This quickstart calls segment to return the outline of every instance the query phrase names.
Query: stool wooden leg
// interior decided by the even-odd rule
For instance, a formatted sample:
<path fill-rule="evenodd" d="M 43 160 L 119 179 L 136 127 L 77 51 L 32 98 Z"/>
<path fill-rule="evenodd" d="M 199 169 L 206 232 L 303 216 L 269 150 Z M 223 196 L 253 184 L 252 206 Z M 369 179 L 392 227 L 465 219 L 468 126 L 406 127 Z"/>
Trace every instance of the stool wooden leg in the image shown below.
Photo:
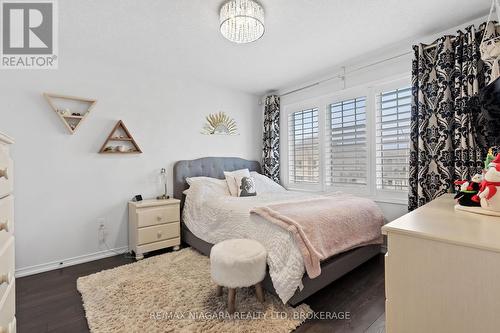
<path fill-rule="evenodd" d="M 257 299 L 262 303 L 264 303 L 265 299 L 264 298 L 264 294 L 261 283 L 257 283 L 255 286 L 256 294 Z"/>
<path fill-rule="evenodd" d="M 235 312 L 235 303 L 236 289 L 232 288 L 229 288 L 228 291 L 228 311 L 231 315 L 232 314 Z"/>
<path fill-rule="evenodd" d="M 216 295 L 217 296 L 221 296 L 223 292 L 222 287 L 223 286 L 217 286 Z"/>

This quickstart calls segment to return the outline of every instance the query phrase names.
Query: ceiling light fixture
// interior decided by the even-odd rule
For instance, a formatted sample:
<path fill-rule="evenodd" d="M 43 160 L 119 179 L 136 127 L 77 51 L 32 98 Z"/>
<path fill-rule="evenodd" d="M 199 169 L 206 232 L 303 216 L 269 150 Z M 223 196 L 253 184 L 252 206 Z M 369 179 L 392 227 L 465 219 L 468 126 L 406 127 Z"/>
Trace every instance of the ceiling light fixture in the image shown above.
<path fill-rule="evenodd" d="M 223 4 L 220 10 L 220 31 L 225 38 L 236 43 L 249 43 L 257 40 L 263 36 L 265 30 L 264 23 L 264 9 L 260 4 L 252 0 L 229 0 Z"/>

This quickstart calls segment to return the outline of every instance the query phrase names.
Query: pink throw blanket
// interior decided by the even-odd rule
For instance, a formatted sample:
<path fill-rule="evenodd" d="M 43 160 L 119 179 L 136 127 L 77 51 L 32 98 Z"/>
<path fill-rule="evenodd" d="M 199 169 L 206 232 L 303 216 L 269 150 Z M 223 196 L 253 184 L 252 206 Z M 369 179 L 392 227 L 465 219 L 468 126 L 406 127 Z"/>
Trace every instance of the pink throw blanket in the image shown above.
<path fill-rule="evenodd" d="M 314 278 L 320 275 L 321 271 L 320 261 L 332 256 L 363 245 L 382 243 L 381 227 L 383 223 L 383 215 L 380 209 L 372 200 L 351 196 L 325 197 L 269 205 L 252 209 L 251 213 L 259 215 L 267 220 L 280 226 L 292 232 L 295 238 L 303 257 L 307 273 L 310 278 Z"/>

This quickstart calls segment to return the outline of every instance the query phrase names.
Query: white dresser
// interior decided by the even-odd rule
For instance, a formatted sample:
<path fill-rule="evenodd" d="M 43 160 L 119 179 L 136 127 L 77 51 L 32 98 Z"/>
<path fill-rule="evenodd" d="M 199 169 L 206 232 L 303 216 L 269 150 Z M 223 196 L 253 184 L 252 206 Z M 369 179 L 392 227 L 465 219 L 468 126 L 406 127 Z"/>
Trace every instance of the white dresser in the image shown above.
<path fill-rule="evenodd" d="M 10 158 L 9 147 L 14 141 L 9 137 L 0 132 L 0 333 L 12 333 L 16 332 L 15 304 L 15 280 L 14 275 L 15 271 L 14 240 L 14 210 L 13 208 L 14 198 L 12 194 L 13 190 L 13 160 Z"/>
<path fill-rule="evenodd" d="M 388 238 L 388 252 L 385 259 L 386 297 L 386 333 L 465 333 L 476 332 L 487 333 L 500 332 L 500 218 L 454 210 L 454 201 L 452 195 L 445 195 L 386 225 L 382 229 Z"/>
<path fill-rule="evenodd" d="M 174 246 L 174 250 L 178 250 L 181 242 L 180 233 L 180 201 L 176 199 L 169 199 L 167 200 L 146 200 L 138 202 L 129 202 L 129 250 L 134 252 L 137 260 L 143 259 L 144 253 Z"/>

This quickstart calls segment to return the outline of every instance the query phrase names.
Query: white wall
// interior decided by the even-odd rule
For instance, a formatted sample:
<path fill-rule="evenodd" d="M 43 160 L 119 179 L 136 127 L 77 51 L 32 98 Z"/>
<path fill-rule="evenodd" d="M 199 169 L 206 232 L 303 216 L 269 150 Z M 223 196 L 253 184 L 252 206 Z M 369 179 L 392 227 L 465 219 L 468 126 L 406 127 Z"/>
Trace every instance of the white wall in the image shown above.
<path fill-rule="evenodd" d="M 261 148 L 262 116 L 255 96 L 224 88 L 180 76 L 165 76 L 158 72 L 144 72 L 134 68 L 113 67 L 97 61 L 78 63 L 65 58 L 65 64 L 57 71 L 3 71 L 0 76 L 0 130 L 15 138 L 16 142 L 12 149 L 15 166 L 16 255 L 18 275 L 53 268 L 61 261 L 72 263 L 108 254 L 105 247 L 98 244 L 97 231 L 97 218 L 105 217 L 108 231 L 107 243 L 110 248 L 120 249 L 127 245 L 127 200 L 139 193 L 148 198 L 162 193 L 156 178 L 161 167 L 167 167 L 170 181 L 173 163 L 178 160 L 209 156 L 234 156 L 260 160 Z M 42 96 L 42 92 L 53 92 L 99 99 L 95 108 L 74 135 L 70 135 Z M 139 155 L 104 155 L 96 153 L 119 118 L 123 120 L 144 153 Z M 206 114 L 223 111 L 237 120 L 241 133 L 237 136 L 208 136 L 200 134 Z M 168 188 L 171 194 L 172 188 L 171 181 Z"/>

